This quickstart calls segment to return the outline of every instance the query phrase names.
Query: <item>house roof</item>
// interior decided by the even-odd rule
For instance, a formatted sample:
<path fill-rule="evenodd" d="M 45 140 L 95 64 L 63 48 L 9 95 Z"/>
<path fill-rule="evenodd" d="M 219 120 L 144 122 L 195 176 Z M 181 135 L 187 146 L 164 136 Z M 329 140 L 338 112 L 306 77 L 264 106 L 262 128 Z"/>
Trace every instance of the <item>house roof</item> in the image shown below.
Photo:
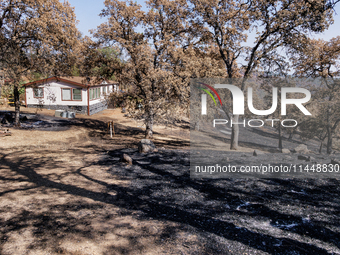
<path fill-rule="evenodd" d="M 110 84 L 118 84 L 118 82 L 103 79 L 95 77 L 84 77 L 68 76 L 70 77 L 63 76 L 59 77 L 53 76 L 55 77 L 50 77 L 48 78 L 35 81 L 24 84 L 24 86 L 27 86 L 36 85 L 40 83 L 45 83 L 53 80 L 60 81 L 79 86 L 84 87 L 89 87 L 94 86 L 103 85 L 102 82 L 106 80 L 107 85 Z"/>

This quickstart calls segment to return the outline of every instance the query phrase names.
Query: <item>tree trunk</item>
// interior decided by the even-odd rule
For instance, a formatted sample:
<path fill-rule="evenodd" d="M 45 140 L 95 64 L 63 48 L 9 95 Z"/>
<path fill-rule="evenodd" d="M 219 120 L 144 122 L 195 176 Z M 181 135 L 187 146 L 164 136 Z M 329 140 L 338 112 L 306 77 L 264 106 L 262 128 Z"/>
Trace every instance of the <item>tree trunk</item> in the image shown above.
<path fill-rule="evenodd" d="M 281 124 L 279 124 L 279 130 L 278 128 L 279 134 L 279 149 L 281 149 L 281 151 L 283 147 L 282 140 L 282 135 Z"/>
<path fill-rule="evenodd" d="M 145 125 L 146 123 L 145 138 L 148 139 L 153 138 L 153 122 L 154 120 L 153 115 L 153 111 L 151 110 L 149 110 L 145 112 L 147 117 L 146 116 Z"/>
<path fill-rule="evenodd" d="M 289 135 L 288 140 L 292 140 L 293 136 L 294 136 L 294 132 L 291 132 Z"/>
<path fill-rule="evenodd" d="M 319 151 L 320 154 L 322 154 L 323 140 L 322 140 L 320 144 Z"/>
<path fill-rule="evenodd" d="M 327 127 L 327 154 L 331 154 L 332 152 L 332 131 L 330 127 Z"/>
<path fill-rule="evenodd" d="M 233 115 L 231 119 L 233 124 L 232 127 L 231 139 L 230 148 L 232 150 L 238 150 L 239 131 L 239 125 L 234 123 L 238 123 L 239 117 L 239 115 Z"/>
<path fill-rule="evenodd" d="M 239 131 L 239 115 L 234 115 L 230 118 L 233 124 L 232 127 L 231 141 L 230 146 L 231 151 L 232 150 L 238 150 Z M 242 81 L 241 89 L 243 93 L 245 89 L 245 82 L 247 78 L 247 75 L 245 75 Z M 229 74 L 229 78 L 232 78 L 232 70 Z M 235 98 L 232 99 L 235 100 Z"/>
<path fill-rule="evenodd" d="M 14 122 L 15 126 L 20 126 L 20 104 L 19 91 L 17 86 L 14 86 L 14 96 L 15 112 L 15 118 Z"/>

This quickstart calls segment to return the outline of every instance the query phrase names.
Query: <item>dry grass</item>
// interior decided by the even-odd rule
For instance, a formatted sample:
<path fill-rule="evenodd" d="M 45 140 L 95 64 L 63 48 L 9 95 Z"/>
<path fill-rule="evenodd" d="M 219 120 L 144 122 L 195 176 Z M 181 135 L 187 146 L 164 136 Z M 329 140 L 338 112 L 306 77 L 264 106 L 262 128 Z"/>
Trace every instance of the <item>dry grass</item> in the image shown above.
<path fill-rule="evenodd" d="M 317 182 L 280 180 L 238 180 L 206 181 L 190 179 L 188 171 L 189 153 L 161 149 L 157 155 L 143 155 L 130 149 L 137 149 L 137 143 L 143 136 L 143 131 L 134 120 L 125 118 L 119 110 L 107 110 L 92 116 L 79 116 L 70 123 L 70 128 L 63 131 L 51 131 L 12 129 L 13 136 L 0 138 L 0 255 L 25 254 L 64 254 L 73 255 L 96 254 L 100 255 L 123 254 L 314 254 L 338 254 L 339 212 L 339 182 L 334 180 Z M 189 149 L 189 129 L 172 128 L 156 126 L 154 141 L 158 147 L 182 149 Z M 129 149 L 135 162 L 131 167 L 119 161 L 119 155 Z M 116 135 L 112 140 L 106 130 L 106 122 L 114 120 Z M 278 222 L 285 222 L 288 226 L 299 222 L 299 228 L 293 229 L 278 228 Z M 38 114 L 53 116 L 54 111 L 44 110 Z M 34 109 L 23 109 L 23 112 L 34 113 Z"/>
<path fill-rule="evenodd" d="M 114 254 L 118 253 L 145 254 L 159 254 L 176 248 L 177 244 L 173 243 L 162 244 L 161 235 L 169 226 L 157 220 L 143 220 L 133 215 L 128 215 L 115 203 L 117 194 L 108 187 L 116 187 L 122 188 L 130 186 L 130 181 L 123 178 L 109 173 L 110 164 L 104 165 L 100 163 L 103 158 L 109 159 L 106 151 L 122 148 L 136 148 L 138 140 L 143 139 L 143 129 L 138 127 L 136 122 L 123 116 L 119 109 L 107 110 L 93 116 L 77 115 L 76 121 L 78 125 L 70 125 L 69 130 L 57 131 L 27 130 L 19 128 L 10 128 L 12 136 L 0 138 L 1 159 L 0 198 L 0 221 L 2 230 L 0 236 L 0 254 L 70 254 L 74 255 L 83 254 Z M 181 145 L 189 145 L 189 131 L 181 128 L 169 128 L 159 125 L 155 130 L 154 140 L 158 147 L 175 148 Z M 43 116 L 54 116 L 54 111 L 22 108 L 22 113 L 37 114 Z M 115 122 L 116 135 L 111 139 L 105 128 L 105 123 L 111 120 Z M 15 110 L 10 107 L 1 110 Z M 173 223 L 174 229 L 177 224 Z"/>
<path fill-rule="evenodd" d="M 116 135 L 112 138 L 112 143 L 118 142 L 123 147 L 128 144 L 135 143 L 144 136 L 143 132 L 145 128 L 141 127 L 141 123 L 129 118 L 126 118 L 119 108 L 111 110 L 105 110 L 97 114 L 91 116 L 83 115 L 77 115 L 76 119 L 85 124 L 83 125 L 70 125 L 70 129 L 63 131 L 52 131 L 30 130 L 11 128 L 12 136 L 1 138 L 0 142 L 0 146 L 7 149 L 16 148 L 21 146 L 25 147 L 52 148 L 67 148 L 71 143 L 95 141 L 101 138 L 110 139 L 106 127 L 106 123 L 112 120 L 114 121 Z M 176 148 L 168 141 L 176 141 L 188 146 L 190 137 L 189 130 L 178 127 L 168 127 L 159 125 L 154 127 L 154 142 L 161 146 L 169 148 Z M 54 117 L 54 110 L 50 110 L 44 109 L 38 110 L 31 108 L 21 108 L 21 113 L 37 114 L 38 119 L 40 115 Z M 14 111 L 14 107 L 0 107 L 0 110 Z M 92 124 L 89 127 L 88 123 Z"/>

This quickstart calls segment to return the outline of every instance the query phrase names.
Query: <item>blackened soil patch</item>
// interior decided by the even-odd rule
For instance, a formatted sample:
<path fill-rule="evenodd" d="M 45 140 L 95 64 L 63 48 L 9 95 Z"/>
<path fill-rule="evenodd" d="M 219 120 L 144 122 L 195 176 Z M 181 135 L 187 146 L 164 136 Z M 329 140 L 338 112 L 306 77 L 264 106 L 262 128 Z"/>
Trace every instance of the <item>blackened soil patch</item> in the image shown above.
<path fill-rule="evenodd" d="M 111 151 L 109 155 L 113 165 L 109 173 L 131 180 L 132 185 L 125 188 L 110 187 L 118 193 L 118 201 L 120 205 L 129 211 L 137 211 L 141 219 L 155 219 L 166 222 L 174 222 L 180 224 L 187 233 L 200 236 L 201 241 L 205 243 L 207 253 L 224 254 L 340 254 L 340 181 L 335 179 L 228 179 L 220 180 L 198 179 L 190 179 L 189 170 L 189 151 L 161 150 L 157 153 L 145 154 L 139 154 L 136 150 L 127 149 Z M 133 158 L 133 165 L 129 166 L 119 161 L 121 153 L 127 153 Z M 167 234 L 164 238 L 171 240 L 176 238 L 176 231 Z"/>

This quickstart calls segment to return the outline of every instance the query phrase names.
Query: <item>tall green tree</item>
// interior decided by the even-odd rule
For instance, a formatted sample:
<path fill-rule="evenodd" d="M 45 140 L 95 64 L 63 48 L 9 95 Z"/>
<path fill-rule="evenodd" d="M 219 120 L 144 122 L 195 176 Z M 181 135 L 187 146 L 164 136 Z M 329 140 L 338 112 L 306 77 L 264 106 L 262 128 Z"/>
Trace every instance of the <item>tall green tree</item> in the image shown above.
<path fill-rule="evenodd" d="M 85 37 L 82 41 L 81 59 L 79 62 L 80 67 L 78 68 L 79 72 L 82 76 L 93 76 L 99 78 L 103 78 L 111 80 L 115 79 L 117 74 L 121 72 L 121 71 L 124 66 L 125 61 L 123 58 L 121 50 L 117 47 L 113 46 L 107 46 L 100 42 L 96 42 L 92 40 L 88 37 Z"/>

